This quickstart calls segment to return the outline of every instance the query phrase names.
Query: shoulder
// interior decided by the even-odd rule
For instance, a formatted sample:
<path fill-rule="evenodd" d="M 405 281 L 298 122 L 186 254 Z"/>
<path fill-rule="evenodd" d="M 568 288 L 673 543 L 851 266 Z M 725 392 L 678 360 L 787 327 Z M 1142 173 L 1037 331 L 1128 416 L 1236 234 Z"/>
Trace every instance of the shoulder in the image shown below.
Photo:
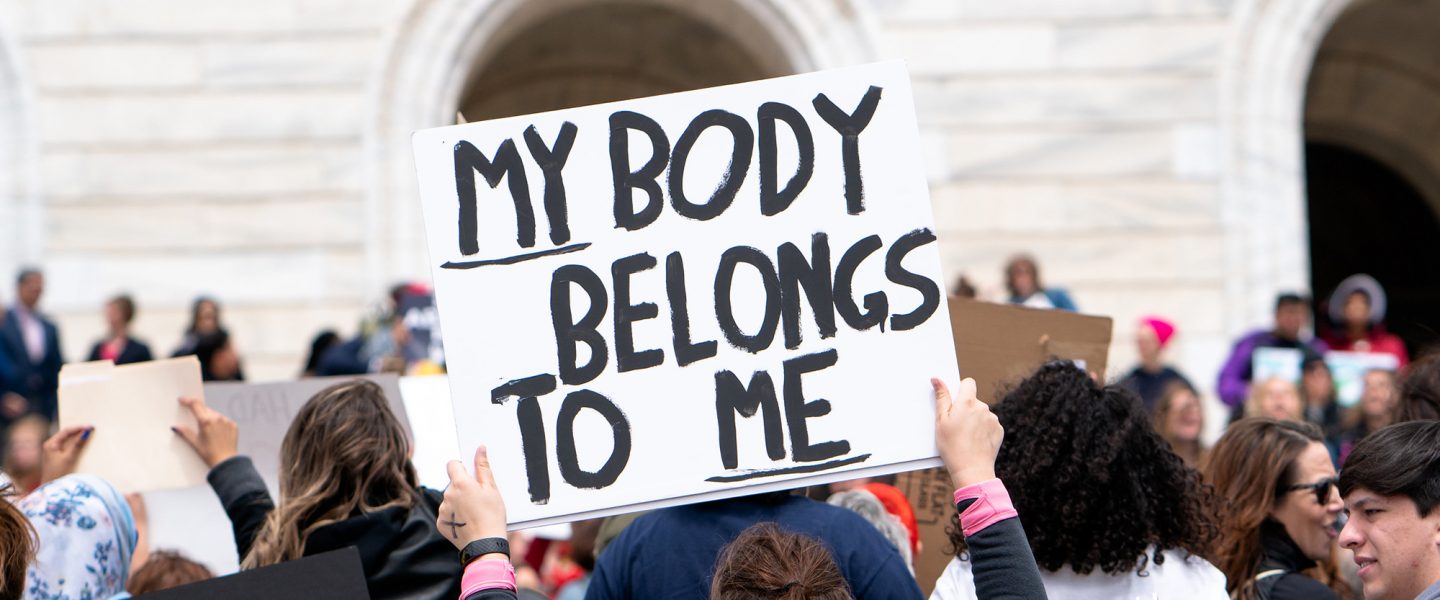
<path fill-rule="evenodd" d="M 972 600 L 976 598 L 976 594 L 970 562 L 957 557 L 951 559 L 942 573 L 935 583 L 930 600 Z"/>
<path fill-rule="evenodd" d="M 1214 593 L 1221 597 L 1226 597 L 1226 576 L 1215 566 L 1203 558 L 1181 550 L 1171 549 L 1161 553 L 1165 560 L 1163 564 L 1151 566 L 1151 570 L 1171 587 L 1177 590 L 1190 590 L 1196 593 Z"/>

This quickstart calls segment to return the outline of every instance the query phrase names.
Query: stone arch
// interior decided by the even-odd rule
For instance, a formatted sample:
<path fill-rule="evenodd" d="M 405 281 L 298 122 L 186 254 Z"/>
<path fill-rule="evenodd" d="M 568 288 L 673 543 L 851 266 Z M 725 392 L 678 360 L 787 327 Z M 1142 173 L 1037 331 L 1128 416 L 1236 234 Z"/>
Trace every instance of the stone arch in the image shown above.
<path fill-rule="evenodd" d="M 1432 34 L 1433 25 L 1440 19 L 1440 3 L 1371 0 L 1355 4 L 1338 18 L 1318 49 L 1307 88 L 1304 122 L 1307 141 L 1350 147 L 1377 159 L 1404 176 L 1421 191 L 1432 210 L 1440 217 L 1440 82 L 1440 42 Z"/>
<path fill-rule="evenodd" d="M 42 207 L 35 186 L 35 155 L 30 127 L 30 94 L 23 75 L 22 63 L 12 35 L 0 27 L 0 223 L 13 224 L 8 230 L 10 234 L 0 238 L 0 277 L 8 277 L 23 263 L 38 261 L 41 257 L 44 239 Z"/>
<path fill-rule="evenodd" d="M 1303 119 L 1308 77 L 1319 45 L 1340 13 L 1356 0 L 1317 0 L 1313 2 L 1292 2 L 1277 0 L 1240 0 L 1234 5 L 1221 68 L 1221 221 L 1225 234 L 1225 328 L 1232 333 L 1268 321 L 1275 292 L 1282 290 L 1308 289 L 1309 265 L 1305 189 Z"/>
<path fill-rule="evenodd" d="M 366 134 L 367 204 L 367 271 L 372 289 L 399 277 L 426 277 L 425 250 L 409 136 L 414 130 L 452 124 L 464 93 L 475 83 L 476 74 L 513 40 L 532 27 L 563 13 L 597 5 L 589 0 L 414 0 L 390 40 L 372 91 L 374 109 Z M 699 2 L 684 0 L 612 0 L 599 6 L 640 6 L 666 9 L 721 32 L 756 61 L 762 71 L 769 74 L 797 73 L 872 60 L 875 56 L 873 21 L 850 0 L 722 0 Z"/>

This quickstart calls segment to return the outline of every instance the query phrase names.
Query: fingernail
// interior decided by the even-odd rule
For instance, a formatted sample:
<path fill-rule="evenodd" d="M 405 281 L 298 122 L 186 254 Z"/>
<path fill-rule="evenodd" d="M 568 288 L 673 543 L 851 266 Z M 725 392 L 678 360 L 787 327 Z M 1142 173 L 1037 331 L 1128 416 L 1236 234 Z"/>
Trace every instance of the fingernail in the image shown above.
<path fill-rule="evenodd" d="M 170 429 L 173 432 L 171 433 L 175 433 L 179 434 L 178 429 L 176 426 L 171 426 Z"/>
<path fill-rule="evenodd" d="M 93 431 L 93 427 L 92 429 L 88 429 L 83 432 L 81 437 L 83 441 L 88 440 L 92 431 Z"/>

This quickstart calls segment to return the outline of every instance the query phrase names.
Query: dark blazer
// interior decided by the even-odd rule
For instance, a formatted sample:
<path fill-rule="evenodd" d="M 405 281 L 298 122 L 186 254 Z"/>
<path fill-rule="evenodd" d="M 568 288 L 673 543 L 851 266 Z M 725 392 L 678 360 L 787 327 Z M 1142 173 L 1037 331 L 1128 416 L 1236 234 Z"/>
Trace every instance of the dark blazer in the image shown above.
<path fill-rule="evenodd" d="M 117 365 L 144 362 L 153 360 L 153 355 L 147 344 L 133 338 L 127 338 L 126 344 L 113 362 Z M 93 361 L 102 360 L 101 353 L 107 340 L 102 340 L 93 344 L 88 360 Z"/>
<path fill-rule="evenodd" d="M 0 327 L 0 347 L 6 354 L 13 379 L 9 384 L 11 390 L 25 397 L 32 403 L 31 411 L 40 414 L 53 422 L 57 415 L 57 398 L 58 376 L 63 362 L 59 339 L 58 330 L 54 323 L 42 315 L 37 314 L 43 328 L 45 341 L 45 352 L 40 363 L 32 362 L 26 349 L 18 316 L 13 308 L 6 310 L 4 323 Z"/>

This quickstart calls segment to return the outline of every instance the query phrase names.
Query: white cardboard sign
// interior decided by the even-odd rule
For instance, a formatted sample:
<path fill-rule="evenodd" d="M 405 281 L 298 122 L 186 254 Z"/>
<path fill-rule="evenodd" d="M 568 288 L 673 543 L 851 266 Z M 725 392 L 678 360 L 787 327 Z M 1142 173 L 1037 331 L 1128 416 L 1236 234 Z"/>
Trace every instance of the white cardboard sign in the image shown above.
<path fill-rule="evenodd" d="M 902 63 L 892 62 L 416 132 L 413 138 L 460 449 L 465 458 L 481 443 L 487 444 L 513 527 L 525 527 L 931 466 L 934 460 L 932 375 L 955 383 L 954 351 L 908 76 Z"/>

